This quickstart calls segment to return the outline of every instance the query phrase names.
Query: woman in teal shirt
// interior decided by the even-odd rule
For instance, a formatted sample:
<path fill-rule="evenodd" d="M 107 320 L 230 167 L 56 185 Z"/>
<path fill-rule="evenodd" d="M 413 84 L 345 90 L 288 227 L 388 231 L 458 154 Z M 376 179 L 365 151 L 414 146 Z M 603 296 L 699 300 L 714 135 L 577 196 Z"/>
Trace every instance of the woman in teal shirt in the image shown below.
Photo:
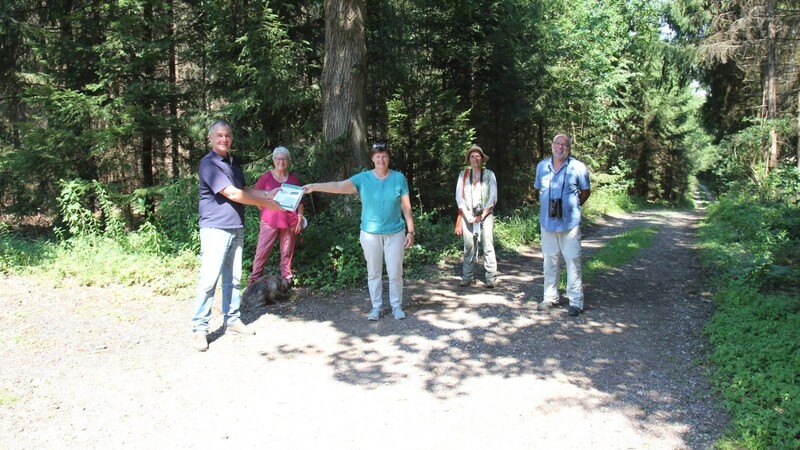
<path fill-rule="evenodd" d="M 369 289 L 372 307 L 367 320 L 376 321 L 382 316 L 382 278 L 383 264 L 385 260 L 389 282 L 389 300 L 394 318 L 400 320 L 407 317 L 402 308 L 403 288 L 403 260 L 404 250 L 414 244 L 415 230 L 407 180 L 402 173 L 389 169 L 390 156 L 387 143 L 374 143 L 370 149 L 370 158 L 374 165 L 374 169 L 357 174 L 346 180 L 335 182 L 307 184 L 303 187 L 304 193 L 321 192 L 337 194 L 359 194 L 362 206 L 360 233 L 360 241 L 367 265 Z"/>

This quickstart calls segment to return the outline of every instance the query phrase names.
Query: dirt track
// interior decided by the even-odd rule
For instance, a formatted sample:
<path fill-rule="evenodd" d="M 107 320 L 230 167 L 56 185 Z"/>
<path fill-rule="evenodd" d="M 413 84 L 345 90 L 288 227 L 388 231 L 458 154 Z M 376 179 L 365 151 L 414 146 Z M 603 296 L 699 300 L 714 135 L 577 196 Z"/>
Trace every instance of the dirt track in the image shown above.
<path fill-rule="evenodd" d="M 217 298 L 209 352 L 199 354 L 189 348 L 190 299 L 153 296 L 144 289 L 98 288 L 70 289 L 43 287 L 28 279 L 2 278 L 0 399 L 15 399 L 0 405 L 0 449 L 304 448 L 371 449 L 529 449 L 548 448 L 658 449 L 709 448 L 727 422 L 709 386 L 704 361 L 707 344 L 700 333 L 713 308 L 693 246 L 699 212 L 652 211 L 611 219 L 585 232 L 587 255 L 605 240 L 630 226 L 653 225 L 660 229 L 652 248 L 633 262 L 586 285 L 586 314 L 572 319 L 564 307 L 547 314 L 535 313 L 532 299 L 541 299 L 541 261 L 536 253 L 500 258 L 501 285 L 490 291 L 479 284 L 469 289 L 459 289 L 457 267 L 442 268 L 442 274 L 406 284 L 405 301 L 408 320 L 368 322 L 366 288 L 330 296 L 299 295 L 296 299 L 246 313 L 245 319 L 258 333 L 251 337 L 221 335 Z"/>

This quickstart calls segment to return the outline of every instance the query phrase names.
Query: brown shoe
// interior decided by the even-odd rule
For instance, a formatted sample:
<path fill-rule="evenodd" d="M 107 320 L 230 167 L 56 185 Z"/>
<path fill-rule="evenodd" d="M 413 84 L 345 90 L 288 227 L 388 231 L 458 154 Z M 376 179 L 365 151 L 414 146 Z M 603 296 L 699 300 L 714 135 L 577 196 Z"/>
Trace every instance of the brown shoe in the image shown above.
<path fill-rule="evenodd" d="M 207 351 L 208 347 L 208 342 L 206 333 L 199 332 L 194 334 L 193 332 L 191 342 L 193 348 L 198 351 L 203 352 Z"/>
<path fill-rule="evenodd" d="M 549 311 L 555 307 L 556 305 L 552 303 L 545 301 L 543 301 L 539 303 L 538 302 L 535 309 L 538 311 L 542 311 L 545 312 Z"/>
<path fill-rule="evenodd" d="M 248 328 L 242 321 L 238 321 L 232 324 L 227 324 L 225 328 L 225 333 L 229 333 L 241 335 L 253 335 L 256 333 L 252 329 Z"/>

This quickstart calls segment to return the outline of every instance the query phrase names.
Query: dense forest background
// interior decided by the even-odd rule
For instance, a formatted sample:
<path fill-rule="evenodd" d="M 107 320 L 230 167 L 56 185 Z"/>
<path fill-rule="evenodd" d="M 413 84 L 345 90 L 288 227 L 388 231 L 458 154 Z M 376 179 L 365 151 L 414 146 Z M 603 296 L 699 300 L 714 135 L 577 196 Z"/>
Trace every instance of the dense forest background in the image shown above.
<path fill-rule="evenodd" d="M 534 164 L 548 154 L 551 136 L 564 131 L 575 137 L 574 155 L 587 162 L 596 175 L 596 186 L 609 185 L 652 200 L 679 200 L 687 191 L 691 175 L 702 172 L 722 181 L 763 178 L 768 171 L 796 164 L 800 74 L 797 70 L 797 3 L 788 1 L 615 0 L 611 1 L 372 0 L 284 1 L 142 0 L 112 1 L 4 0 L 0 13 L 0 205 L 8 214 L 54 216 L 58 210 L 57 201 L 66 181 L 99 182 L 125 211 L 129 228 L 157 212 L 162 190 L 190 177 L 207 149 L 206 126 L 214 119 L 225 118 L 235 126 L 235 151 L 256 173 L 268 169 L 270 149 L 281 144 L 293 150 L 293 168 L 306 180 L 320 181 L 346 176 L 366 166 L 367 140 L 388 138 L 393 151 L 393 166 L 408 176 L 416 206 L 428 211 L 452 208 L 452 186 L 468 142 L 479 143 L 491 157 L 489 166 L 500 175 L 500 210 L 512 210 L 530 203 Z M 344 128 L 325 128 L 336 120 L 345 122 Z"/>
<path fill-rule="evenodd" d="M 540 233 L 532 187 L 535 165 L 549 154 L 551 137 L 563 131 L 574 137 L 573 154 L 590 166 L 593 194 L 583 211 L 588 220 L 611 211 L 684 202 L 700 181 L 717 194 L 698 234 L 698 245 L 713 279 L 717 308 L 704 334 L 712 345 L 713 381 L 731 414 L 731 431 L 719 449 L 800 448 L 800 124 L 800 0 L 292 0 L 0 0 L 0 274 L 36 275 L 47 282 L 86 285 L 147 285 L 155 292 L 188 299 L 196 279 L 198 240 L 196 167 L 208 149 L 207 128 L 216 119 L 227 119 L 234 127 L 234 154 L 243 161 L 249 182 L 271 167 L 271 149 L 280 144 L 292 150 L 292 168 L 304 183 L 340 179 L 368 167 L 367 144 L 376 138 L 389 140 L 393 167 L 405 173 L 410 183 L 418 240 L 405 254 L 406 276 L 430 275 L 431 264 L 457 257 L 461 240 L 452 234 L 455 182 L 468 145 L 476 142 L 488 153 L 500 187 L 494 238 L 500 254 L 533 245 Z M 309 222 L 294 257 L 295 282 L 311 289 L 335 289 L 364 283 L 363 255 L 358 240 L 358 215 L 351 199 L 316 196 L 305 206 Z M 258 234 L 258 209 L 247 208 L 244 271 L 248 270 Z"/>

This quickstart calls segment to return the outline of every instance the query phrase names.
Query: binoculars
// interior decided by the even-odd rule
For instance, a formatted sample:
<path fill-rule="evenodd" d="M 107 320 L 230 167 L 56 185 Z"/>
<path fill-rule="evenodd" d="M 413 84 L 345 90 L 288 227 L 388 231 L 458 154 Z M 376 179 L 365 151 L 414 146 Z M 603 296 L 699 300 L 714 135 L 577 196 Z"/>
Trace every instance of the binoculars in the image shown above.
<path fill-rule="evenodd" d="M 554 218 L 562 218 L 563 210 L 562 199 L 553 199 L 549 201 L 549 207 L 548 211 L 549 217 Z"/>

